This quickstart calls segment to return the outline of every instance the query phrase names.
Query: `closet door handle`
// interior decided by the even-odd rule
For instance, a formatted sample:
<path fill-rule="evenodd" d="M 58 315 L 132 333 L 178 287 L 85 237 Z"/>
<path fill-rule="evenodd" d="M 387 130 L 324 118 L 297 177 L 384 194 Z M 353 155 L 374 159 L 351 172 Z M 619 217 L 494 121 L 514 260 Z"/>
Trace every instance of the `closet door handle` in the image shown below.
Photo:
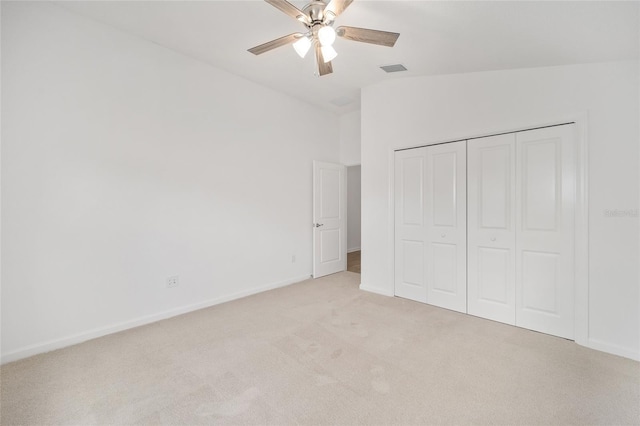
<path fill-rule="evenodd" d="M 323 224 L 315 223 L 314 226 L 314 227 L 318 228 L 316 227 L 319 227 L 323 226 Z"/>
<path fill-rule="evenodd" d="M 491 240 L 492 241 L 496 241 L 496 237 L 491 237 L 490 241 Z"/>

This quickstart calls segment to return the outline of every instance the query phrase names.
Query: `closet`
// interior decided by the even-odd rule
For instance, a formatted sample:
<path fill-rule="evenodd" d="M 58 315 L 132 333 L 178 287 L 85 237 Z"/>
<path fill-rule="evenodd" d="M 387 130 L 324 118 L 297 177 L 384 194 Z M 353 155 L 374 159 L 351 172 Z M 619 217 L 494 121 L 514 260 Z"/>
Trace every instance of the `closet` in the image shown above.
<path fill-rule="evenodd" d="M 466 312 L 466 147 L 466 142 L 462 141 L 396 152 L 395 183 L 396 251 L 395 286 L 396 295 L 462 312 Z"/>
<path fill-rule="evenodd" d="M 573 339 L 574 262 L 573 245 L 575 194 L 574 126 L 570 124 L 397 151 L 395 155 L 394 197 L 395 205 L 395 295 L 402 297 L 566 338 Z"/>

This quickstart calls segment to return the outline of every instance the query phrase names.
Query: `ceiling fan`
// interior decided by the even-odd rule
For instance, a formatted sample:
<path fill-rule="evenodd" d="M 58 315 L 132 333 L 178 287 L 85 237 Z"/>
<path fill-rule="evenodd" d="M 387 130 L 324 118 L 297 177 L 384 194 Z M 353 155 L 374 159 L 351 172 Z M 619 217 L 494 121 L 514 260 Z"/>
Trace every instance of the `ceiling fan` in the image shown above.
<path fill-rule="evenodd" d="M 394 46 L 400 34 L 391 32 L 346 26 L 340 26 L 334 30 L 333 25 L 334 21 L 354 0 L 312 0 L 302 10 L 285 0 L 264 0 L 286 14 L 300 21 L 306 28 L 306 33 L 299 32 L 287 35 L 249 49 L 247 50 L 256 56 L 285 45 L 292 44 L 298 55 L 304 58 L 312 46 L 314 47 L 319 77 L 333 72 L 331 61 L 338 55 L 333 46 L 336 36 L 355 41 L 368 43 L 390 47 Z"/>

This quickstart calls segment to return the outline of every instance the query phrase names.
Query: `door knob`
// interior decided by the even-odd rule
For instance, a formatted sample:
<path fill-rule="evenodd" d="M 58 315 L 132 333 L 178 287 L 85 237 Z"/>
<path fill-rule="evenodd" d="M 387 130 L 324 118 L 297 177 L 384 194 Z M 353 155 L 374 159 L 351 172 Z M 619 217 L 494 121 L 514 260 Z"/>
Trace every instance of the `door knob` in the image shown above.
<path fill-rule="evenodd" d="M 324 225 L 322 224 L 316 223 L 316 224 L 313 225 L 317 228 L 318 227 L 320 227 Z"/>
<path fill-rule="evenodd" d="M 441 237 L 444 238 L 446 237 L 446 234 L 441 234 Z"/>
<path fill-rule="evenodd" d="M 491 237 L 490 241 L 491 240 L 492 241 L 496 241 L 496 238 L 495 237 Z"/>

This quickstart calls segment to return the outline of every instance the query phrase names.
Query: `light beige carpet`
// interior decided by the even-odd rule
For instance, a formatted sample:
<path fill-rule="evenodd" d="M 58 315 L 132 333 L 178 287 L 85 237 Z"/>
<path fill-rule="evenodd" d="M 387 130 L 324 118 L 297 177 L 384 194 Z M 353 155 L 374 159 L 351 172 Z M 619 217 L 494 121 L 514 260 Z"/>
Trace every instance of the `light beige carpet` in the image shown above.
<path fill-rule="evenodd" d="M 581 347 L 569 341 L 401 299 L 379 296 L 358 290 L 360 275 L 346 272 L 238 300 L 3 366 L 1 370 L 1 424 L 344 424 L 640 424 L 640 363 Z"/>

